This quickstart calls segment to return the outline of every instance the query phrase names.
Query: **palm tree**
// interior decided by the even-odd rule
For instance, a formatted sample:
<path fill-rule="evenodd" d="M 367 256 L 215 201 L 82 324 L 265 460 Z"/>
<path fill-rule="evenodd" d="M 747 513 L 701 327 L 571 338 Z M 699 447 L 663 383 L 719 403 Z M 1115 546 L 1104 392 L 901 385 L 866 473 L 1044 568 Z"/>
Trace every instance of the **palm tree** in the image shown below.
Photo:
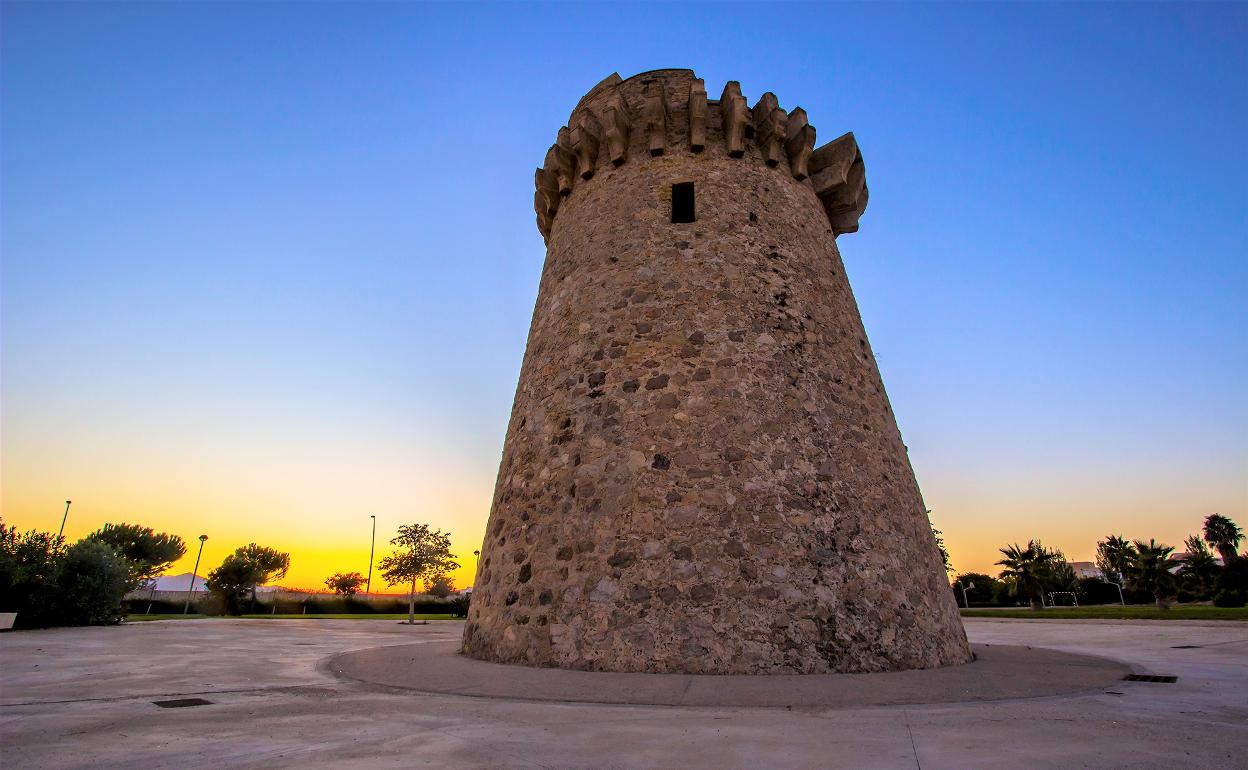
<path fill-rule="evenodd" d="M 1174 596 L 1175 580 L 1174 575 L 1170 572 L 1171 564 L 1169 557 L 1175 548 L 1151 540 L 1147 543 L 1141 540 L 1134 541 L 1135 556 L 1127 569 L 1126 578 L 1134 589 L 1152 592 L 1158 608 L 1164 610 L 1168 609 Z"/>
<path fill-rule="evenodd" d="M 1201 598 L 1207 598 L 1213 592 L 1213 588 L 1220 570 L 1213 554 L 1199 535 L 1191 535 L 1185 541 L 1186 555 L 1183 559 L 1181 574 L 1185 589 Z"/>
<path fill-rule="evenodd" d="M 1205 541 L 1215 548 L 1222 557 L 1224 566 L 1228 565 L 1238 557 L 1236 549 L 1243 538 L 1243 533 L 1236 523 L 1227 517 L 1214 513 L 1205 519 L 1203 531 Z"/>
<path fill-rule="evenodd" d="M 1016 544 L 999 550 L 1006 557 L 995 563 L 1004 567 L 999 577 L 1012 581 L 1014 594 L 1022 593 L 1028 597 L 1033 610 L 1041 610 L 1044 585 L 1054 554 L 1048 551 L 1037 541 L 1031 540 L 1025 549 Z"/>
<path fill-rule="evenodd" d="M 1133 548 L 1128 541 L 1118 535 L 1109 535 L 1105 540 L 1098 542 L 1097 548 L 1096 563 L 1103 573 L 1106 580 L 1116 583 L 1121 583 L 1122 577 L 1134 554 Z"/>

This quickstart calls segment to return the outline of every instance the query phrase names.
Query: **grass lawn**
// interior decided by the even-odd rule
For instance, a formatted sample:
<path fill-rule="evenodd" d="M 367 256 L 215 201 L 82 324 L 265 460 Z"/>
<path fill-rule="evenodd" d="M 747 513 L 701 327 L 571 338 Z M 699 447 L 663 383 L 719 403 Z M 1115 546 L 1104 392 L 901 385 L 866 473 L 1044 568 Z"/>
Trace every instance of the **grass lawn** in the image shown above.
<path fill-rule="evenodd" d="M 1175 606 L 1167 611 L 1162 611 L 1151 605 L 1137 605 L 1125 606 L 1104 605 L 1087 607 L 1066 607 L 1048 608 L 1037 611 L 1026 608 L 1006 608 L 1002 609 L 984 608 L 960 609 L 962 617 L 993 618 L 1019 618 L 1035 620 L 1107 619 L 1192 620 L 1231 620 L 1248 621 L 1248 608 L 1222 608 L 1206 605 Z"/>
<path fill-rule="evenodd" d="M 346 613 L 336 614 L 244 614 L 241 618 L 262 619 L 361 619 L 386 620 L 407 620 L 409 616 L 405 613 L 370 613 L 350 614 Z M 153 614 L 149 615 L 137 614 L 131 614 L 126 617 L 126 622 L 164 620 L 201 619 L 209 616 L 194 614 Z M 424 614 L 416 613 L 415 620 L 453 620 L 456 616 L 449 614 Z"/>

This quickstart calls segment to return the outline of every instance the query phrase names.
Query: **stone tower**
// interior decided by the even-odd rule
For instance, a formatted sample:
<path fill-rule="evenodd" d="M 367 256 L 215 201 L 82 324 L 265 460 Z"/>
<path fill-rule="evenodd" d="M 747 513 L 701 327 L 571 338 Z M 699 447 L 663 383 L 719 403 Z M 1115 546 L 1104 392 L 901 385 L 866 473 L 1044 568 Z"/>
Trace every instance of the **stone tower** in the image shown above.
<path fill-rule="evenodd" d="M 919 493 L 839 255 L 835 236 L 854 231 L 867 200 L 863 161 L 852 133 L 814 149 L 815 131 L 800 107 L 786 112 L 768 92 L 751 108 L 734 81 L 713 101 L 691 70 L 671 69 L 606 79 L 582 98 L 536 173 L 536 220 L 548 247 L 462 645 L 466 655 L 491 661 L 607 671 L 718 673 L 806 673 L 882 671 L 965 663 L 971 656 Z"/>

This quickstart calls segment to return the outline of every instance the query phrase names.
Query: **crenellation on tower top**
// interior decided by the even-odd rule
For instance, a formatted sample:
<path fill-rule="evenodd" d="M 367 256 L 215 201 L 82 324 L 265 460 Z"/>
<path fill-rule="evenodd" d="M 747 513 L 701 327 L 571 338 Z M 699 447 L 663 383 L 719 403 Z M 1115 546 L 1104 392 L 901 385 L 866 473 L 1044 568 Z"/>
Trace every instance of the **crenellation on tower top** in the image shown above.
<path fill-rule="evenodd" d="M 613 72 L 579 101 L 546 157 L 535 201 L 538 229 L 548 242 L 557 218 L 558 206 L 550 203 L 549 192 L 553 179 L 561 196 L 570 196 L 577 185 L 593 181 L 601 163 L 606 171 L 623 166 L 630 157 L 630 145 L 636 144 L 640 163 L 683 149 L 692 154 L 702 154 L 713 140 L 718 142 L 728 157 L 745 161 L 756 157 L 767 166 L 790 174 L 794 180 L 808 183 L 823 204 L 834 235 L 855 232 L 867 201 L 865 169 L 852 134 L 847 134 L 815 150 L 815 132 L 804 109 L 797 107 L 786 113 L 773 92 L 766 92 L 751 108 L 737 81 L 727 81 L 718 100 L 708 100 L 704 82 L 687 69 L 660 69 L 623 79 Z M 845 161 L 845 147 L 852 147 L 852 157 Z"/>

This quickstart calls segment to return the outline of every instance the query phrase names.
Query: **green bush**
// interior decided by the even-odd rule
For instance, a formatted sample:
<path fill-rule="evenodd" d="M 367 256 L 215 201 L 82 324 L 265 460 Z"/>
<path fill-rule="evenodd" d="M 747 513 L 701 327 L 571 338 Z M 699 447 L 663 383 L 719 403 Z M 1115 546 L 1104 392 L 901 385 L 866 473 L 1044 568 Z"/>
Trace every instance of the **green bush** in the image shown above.
<path fill-rule="evenodd" d="M 122 615 L 122 598 L 133 586 L 133 572 L 130 564 L 109 545 L 92 540 L 83 540 L 68 548 L 60 536 L 34 530 L 20 533 L 0 522 L 0 611 L 17 613 L 16 627 L 25 628 L 117 622 Z"/>
<path fill-rule="evenodd" d="M 1222 590 L 1215 595 L 1213 599 L 1214 606 L 1222 608 L 1233 608 L 1244 607 L 1248 602 L 1248 593 L 1241 590 Z"/>
<path fill-rule="evenodd" d="M 60 618 L 60 624 L 77 625 L 119 622 L 123 616 L 122 599 L 132 586 L 130 565 L 105 543 L 84 539 L 68 549 L 64 554 L 58 586 Z"/>
<path fill-rule="evenodd" d="M 43 627 L 58 624 L 58 581 L 63 557 L 66 550 L 63 539 L 50 533 L 31 531 L 20 533 L 0 522 L 0 612 L 17 612 L 16 627 L 23 628 Z"/>

